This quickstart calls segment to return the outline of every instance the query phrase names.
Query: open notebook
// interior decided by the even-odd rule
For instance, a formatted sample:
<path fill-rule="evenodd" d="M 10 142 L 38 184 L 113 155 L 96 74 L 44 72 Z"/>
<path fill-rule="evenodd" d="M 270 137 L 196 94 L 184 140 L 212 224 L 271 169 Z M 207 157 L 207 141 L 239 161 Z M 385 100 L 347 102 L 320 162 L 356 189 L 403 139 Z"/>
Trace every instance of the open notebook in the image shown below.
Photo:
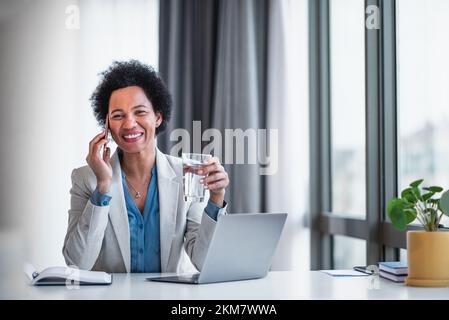
<path fill-rule="evenodd" d="M 27 263 L 24 268 L 25 273 L 29 279 L 31 285 L 68 285 L 72 286 L 77 284 L 82 285 L 108 285 L 112 283 L 112 275 L 104 272 L 96 271 L 88 271 L 70 267 L 59 266 L 55 267 L 49 267 L 39 272 L 31 264 Z"/>

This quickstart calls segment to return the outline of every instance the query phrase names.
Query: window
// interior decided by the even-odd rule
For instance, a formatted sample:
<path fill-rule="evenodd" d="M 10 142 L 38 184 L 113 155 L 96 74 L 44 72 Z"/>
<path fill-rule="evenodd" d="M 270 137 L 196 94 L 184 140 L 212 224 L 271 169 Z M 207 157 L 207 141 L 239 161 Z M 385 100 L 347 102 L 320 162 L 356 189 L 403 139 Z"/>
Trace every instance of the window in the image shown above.
<path fill-rule="evenodd" d="M 403 249 L 400 249 L 400 261 L 403 262 L 407 262 L 407 250 Z"/>
<path fill-rule="evenodd" d="M 359 265 L 365 265 L 366 261 L 366 241 L 359 239 L 343 236 L 333 236 L 333 269 L 352 269 L 352 267 Z"/>
<path fill-rule="evenodd" d="M 359 191 L 365 189 L 365 68 L 365 52 L 364 1 L 358 0 L 330 0 L 330 7 L 330 88 L 331 123 L 332 207 L 332 211 L 359 218 L 364 218 L 366 208 L 365 193 Z"/>
<path fill-rule="evenodd" d="M 449 42 L 446 37 L 449 32 L 449 1 L 445 0 L 420 1 L 416 0 L 397 0 L 397 46 L 398 128 L 398 171 L 399 179 L 398 187 L 399 191 L 406 187 L 412 181 L 423 178 L 426 185 L 435 184 L 441 186 L 445 189 L 449 187 L 449 145 L 446 138 L 449 134 L 449 63 Z M 441 221 L 447 224 L 449 218 Z"/>
<path fill-rule="evenodd" d="M 355 0 L 318 0 L 310 2 L 310 40 L 311 89 L 310 102 L 311 124 L 311 216 L 313 223 L 311 233 L 311 269 L 348 268 L 358 264 L 376 264 L 384 259 L 391 260 L 399 259 L 399 248 L 405 246 L 405 233 L 396 231 L 390 222 L 385 219 L 386 201 L 396 195 L 397 184 L 396 63 L 395 1 Z M 379 10 L 380 28 L 365 28 L 365 18 L 374 14 L 364 12 L 369 5 Z"/>

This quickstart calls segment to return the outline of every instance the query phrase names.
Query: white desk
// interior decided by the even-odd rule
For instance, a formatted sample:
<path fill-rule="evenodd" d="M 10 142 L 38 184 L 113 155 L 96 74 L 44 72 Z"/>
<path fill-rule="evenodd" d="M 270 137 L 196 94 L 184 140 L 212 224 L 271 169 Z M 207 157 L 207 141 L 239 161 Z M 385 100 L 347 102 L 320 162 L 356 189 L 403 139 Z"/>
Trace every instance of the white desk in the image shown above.
<path fill-rule="evenodd" d="M 315 271 L 302 273 L 294 272 L 270 272 L 266 278 L 262 279 L 212 284 L 198 285 L 163 283 L 146 281 L 145 278 L 156 274 L 114 274 L 112 286 L 82 286 L 77 290 L 70 290 L 65 287 L 47 286 L 34 287 L 26 285 L 24 276 L 20 278 L 2 276 L 0 287 L 0 299 L 155 299 L 180 300 L 191 299 L 228 300 L 303 299 L 434 299 L 438 300 L 449 299 L 449 288 L 415 288 L 380 279 L 377 286 L 367 277 L 350 277 L 342 278 L 334 277 Z"/>

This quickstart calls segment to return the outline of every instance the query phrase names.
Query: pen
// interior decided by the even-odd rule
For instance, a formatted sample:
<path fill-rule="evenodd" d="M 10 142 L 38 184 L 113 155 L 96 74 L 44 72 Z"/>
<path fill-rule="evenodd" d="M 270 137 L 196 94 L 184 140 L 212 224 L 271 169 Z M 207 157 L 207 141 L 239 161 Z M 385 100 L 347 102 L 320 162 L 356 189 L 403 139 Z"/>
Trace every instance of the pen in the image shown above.
<path fill-rule="evenodd" d="M 371 274 L 370 275 L 374 273 L 374 272 L 370 270 L 368 272 L 365 266 L 356 266 L 352 268 L 354 269 L 353 270 L 367 274 Z"/>

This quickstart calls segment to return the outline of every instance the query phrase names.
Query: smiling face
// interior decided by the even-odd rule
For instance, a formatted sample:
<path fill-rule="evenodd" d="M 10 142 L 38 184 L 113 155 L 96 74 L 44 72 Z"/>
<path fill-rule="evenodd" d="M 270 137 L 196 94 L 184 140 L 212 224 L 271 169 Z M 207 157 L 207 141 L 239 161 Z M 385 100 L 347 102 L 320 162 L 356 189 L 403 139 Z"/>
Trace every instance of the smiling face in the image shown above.
<path fill-rule="evenodd" d="M 135 86 L 130 86 L 113 91 L 110 97 L 109 104 L 109 127 L 115 142 L 124 152 L 131 153 L 137 153 L 154 147 L 154 144 L 156 127 L 160 125 L 163 119 L 159 112 L 155 113 L 152 105 L 146 96 L 142 88 Z"/>

